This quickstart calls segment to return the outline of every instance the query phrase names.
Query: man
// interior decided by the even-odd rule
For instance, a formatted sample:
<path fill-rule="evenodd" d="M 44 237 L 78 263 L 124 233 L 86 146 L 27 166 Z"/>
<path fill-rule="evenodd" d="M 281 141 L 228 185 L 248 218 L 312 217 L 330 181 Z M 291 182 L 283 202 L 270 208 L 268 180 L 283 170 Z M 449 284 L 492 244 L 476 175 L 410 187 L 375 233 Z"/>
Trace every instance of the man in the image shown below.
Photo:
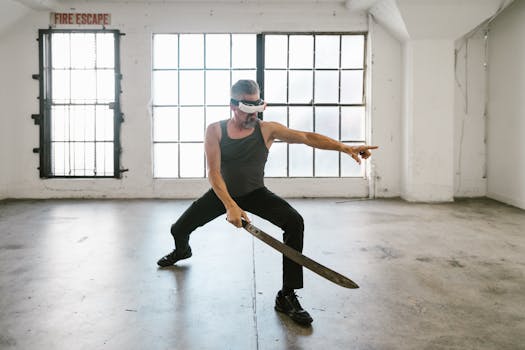
<path fill-rule="evenodd" d="M 283 238 L 285 244 L 301 252 L 303 247 L 303 234 L 304 228 L 302 216 L 284 200 L 267 189 L 264 185 L 264 168 L 271 145 L 277 139 L 289 143 L 302 143 L 316 148 L 340 151 L 348 154 L 359 163 L 371 155 L 370 150 L 378 147 L 372 146 L 349 146 L 320 134 L 293 130 L 275 122 L 267 122 L 257 119 L 257 113 L 265 109 L 266 105 L 260 98 L 260 92 L 257 83 L 251 80 L 240 80 L 231 87 L 231 102 L 232 118 L 209 125 L 206 131 L 205 142 L 208 170 L 208 177 L 212 188 L 189 207 L 171 228 L 171 233 L 175 240 L 176 249 L 158 261 L 158 265 L 163 267 L 172 265 L 178 261 L 192 256 L 189 240 L 190 232 L 225 213 L 228 221 L 236 227 L 242 227 L 242 220 L 250 221 L 246 211 L 250 212 L 273 223 L 284 231 Z M 286 314 L 297 323 L 308 326 L 313 320 L 308 312 L 303 309 L 297 299 L 295 290 L 303 287 L 302 266 L 283 256 L 283 285 L 276 298 L 275 309 Z"/>

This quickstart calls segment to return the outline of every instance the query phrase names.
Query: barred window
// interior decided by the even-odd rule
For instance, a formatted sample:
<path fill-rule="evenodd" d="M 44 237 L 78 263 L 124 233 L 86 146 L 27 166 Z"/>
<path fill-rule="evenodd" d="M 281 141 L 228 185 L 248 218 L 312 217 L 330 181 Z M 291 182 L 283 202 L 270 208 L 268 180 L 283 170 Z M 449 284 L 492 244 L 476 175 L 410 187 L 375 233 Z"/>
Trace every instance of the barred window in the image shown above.
<path fill-rule="evenodd" d="M 119 177 L 120 142 L 119 137 L 121 119 L 120 102 L 119 31 L 110 30 L 39 30 L 40 74 L 40 112 L 37 121 L 40 125 L 40 177 Z"/>

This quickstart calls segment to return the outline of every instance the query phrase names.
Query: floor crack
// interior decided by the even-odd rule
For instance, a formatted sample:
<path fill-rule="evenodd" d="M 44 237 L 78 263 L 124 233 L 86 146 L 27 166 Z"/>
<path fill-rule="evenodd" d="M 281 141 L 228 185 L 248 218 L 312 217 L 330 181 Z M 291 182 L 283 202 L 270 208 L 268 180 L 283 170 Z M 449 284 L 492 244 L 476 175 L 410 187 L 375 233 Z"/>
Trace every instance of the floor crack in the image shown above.
<path fill-rule="evenodd" d="M 254 329 L 255 335 L 256 349 L 258 350 L 259 348 L 258 328 L 257 319 L 257 302 L 256 298 L 257 294 L 256 282 L 255 255 L 255 239 L 252 235 L 252 255 L 253 277 L 253 284 L 252 305 L 253 311 Z"/>

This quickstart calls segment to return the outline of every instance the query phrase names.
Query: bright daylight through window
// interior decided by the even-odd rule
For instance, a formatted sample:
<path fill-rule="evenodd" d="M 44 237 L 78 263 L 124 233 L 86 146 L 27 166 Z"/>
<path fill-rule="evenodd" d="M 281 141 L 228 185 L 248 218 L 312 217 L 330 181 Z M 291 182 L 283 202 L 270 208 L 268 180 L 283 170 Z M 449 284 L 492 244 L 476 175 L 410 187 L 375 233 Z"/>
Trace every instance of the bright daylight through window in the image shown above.
<path fill-rule="evenodd" d="M 120 77 L 117 52 L 119 33 L 115 31 L 87 31 L 41 30 L 39 35 L 40 47 L 40 65 L 41 103 L 40 140 L 40 171 L 42 177 L 119 177 L 119 136 L 118 138 L 121 116 L 119 103 Z"/>
<path fill-rule="evenodd" d="M 154 34 L 153 39 L 153 119 L 154 178 L 202 178 L 206 176 L 206 167 L 203 142 L 205 129 L 209 123 L 229 118 L 229 88 L 238 79 L 257 79 L 262 89 L 261 95 L 269 104 L 263 115 L 264 120 L 279 122 L 291 128 L 321 133 L 348 144 L 365 144 L 366 125 L 364 89 L 366 36 L 362 34 L 291 34 L 280 33 L 259 35 L 251 34 Z M 333 152 L 312 149 L 304 145 L 290 145 L 277 141 L 272 147 L 265 173 L 267 177 L 361 177 L 365 175 L 365 166 L 356 164 L 352 159 Z"/>

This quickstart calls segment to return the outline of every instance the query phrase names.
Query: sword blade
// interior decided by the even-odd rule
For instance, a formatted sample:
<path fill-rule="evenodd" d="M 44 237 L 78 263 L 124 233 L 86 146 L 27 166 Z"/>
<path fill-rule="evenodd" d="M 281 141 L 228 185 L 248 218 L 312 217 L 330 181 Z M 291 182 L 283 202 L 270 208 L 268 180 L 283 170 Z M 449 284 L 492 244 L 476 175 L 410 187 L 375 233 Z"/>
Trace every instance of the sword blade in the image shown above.
<path fill-rule="evenodd" d="M 255 237 L 280 252 L 291 260 L 307 268 L 313 272 L 345 288 L 360 288 L 357 284 L 350 279 L 309 258 L 296 250 L 286 245 L 263 231 L 250 223 L 243 220 L 242 222 L 244 229 Z"/>

